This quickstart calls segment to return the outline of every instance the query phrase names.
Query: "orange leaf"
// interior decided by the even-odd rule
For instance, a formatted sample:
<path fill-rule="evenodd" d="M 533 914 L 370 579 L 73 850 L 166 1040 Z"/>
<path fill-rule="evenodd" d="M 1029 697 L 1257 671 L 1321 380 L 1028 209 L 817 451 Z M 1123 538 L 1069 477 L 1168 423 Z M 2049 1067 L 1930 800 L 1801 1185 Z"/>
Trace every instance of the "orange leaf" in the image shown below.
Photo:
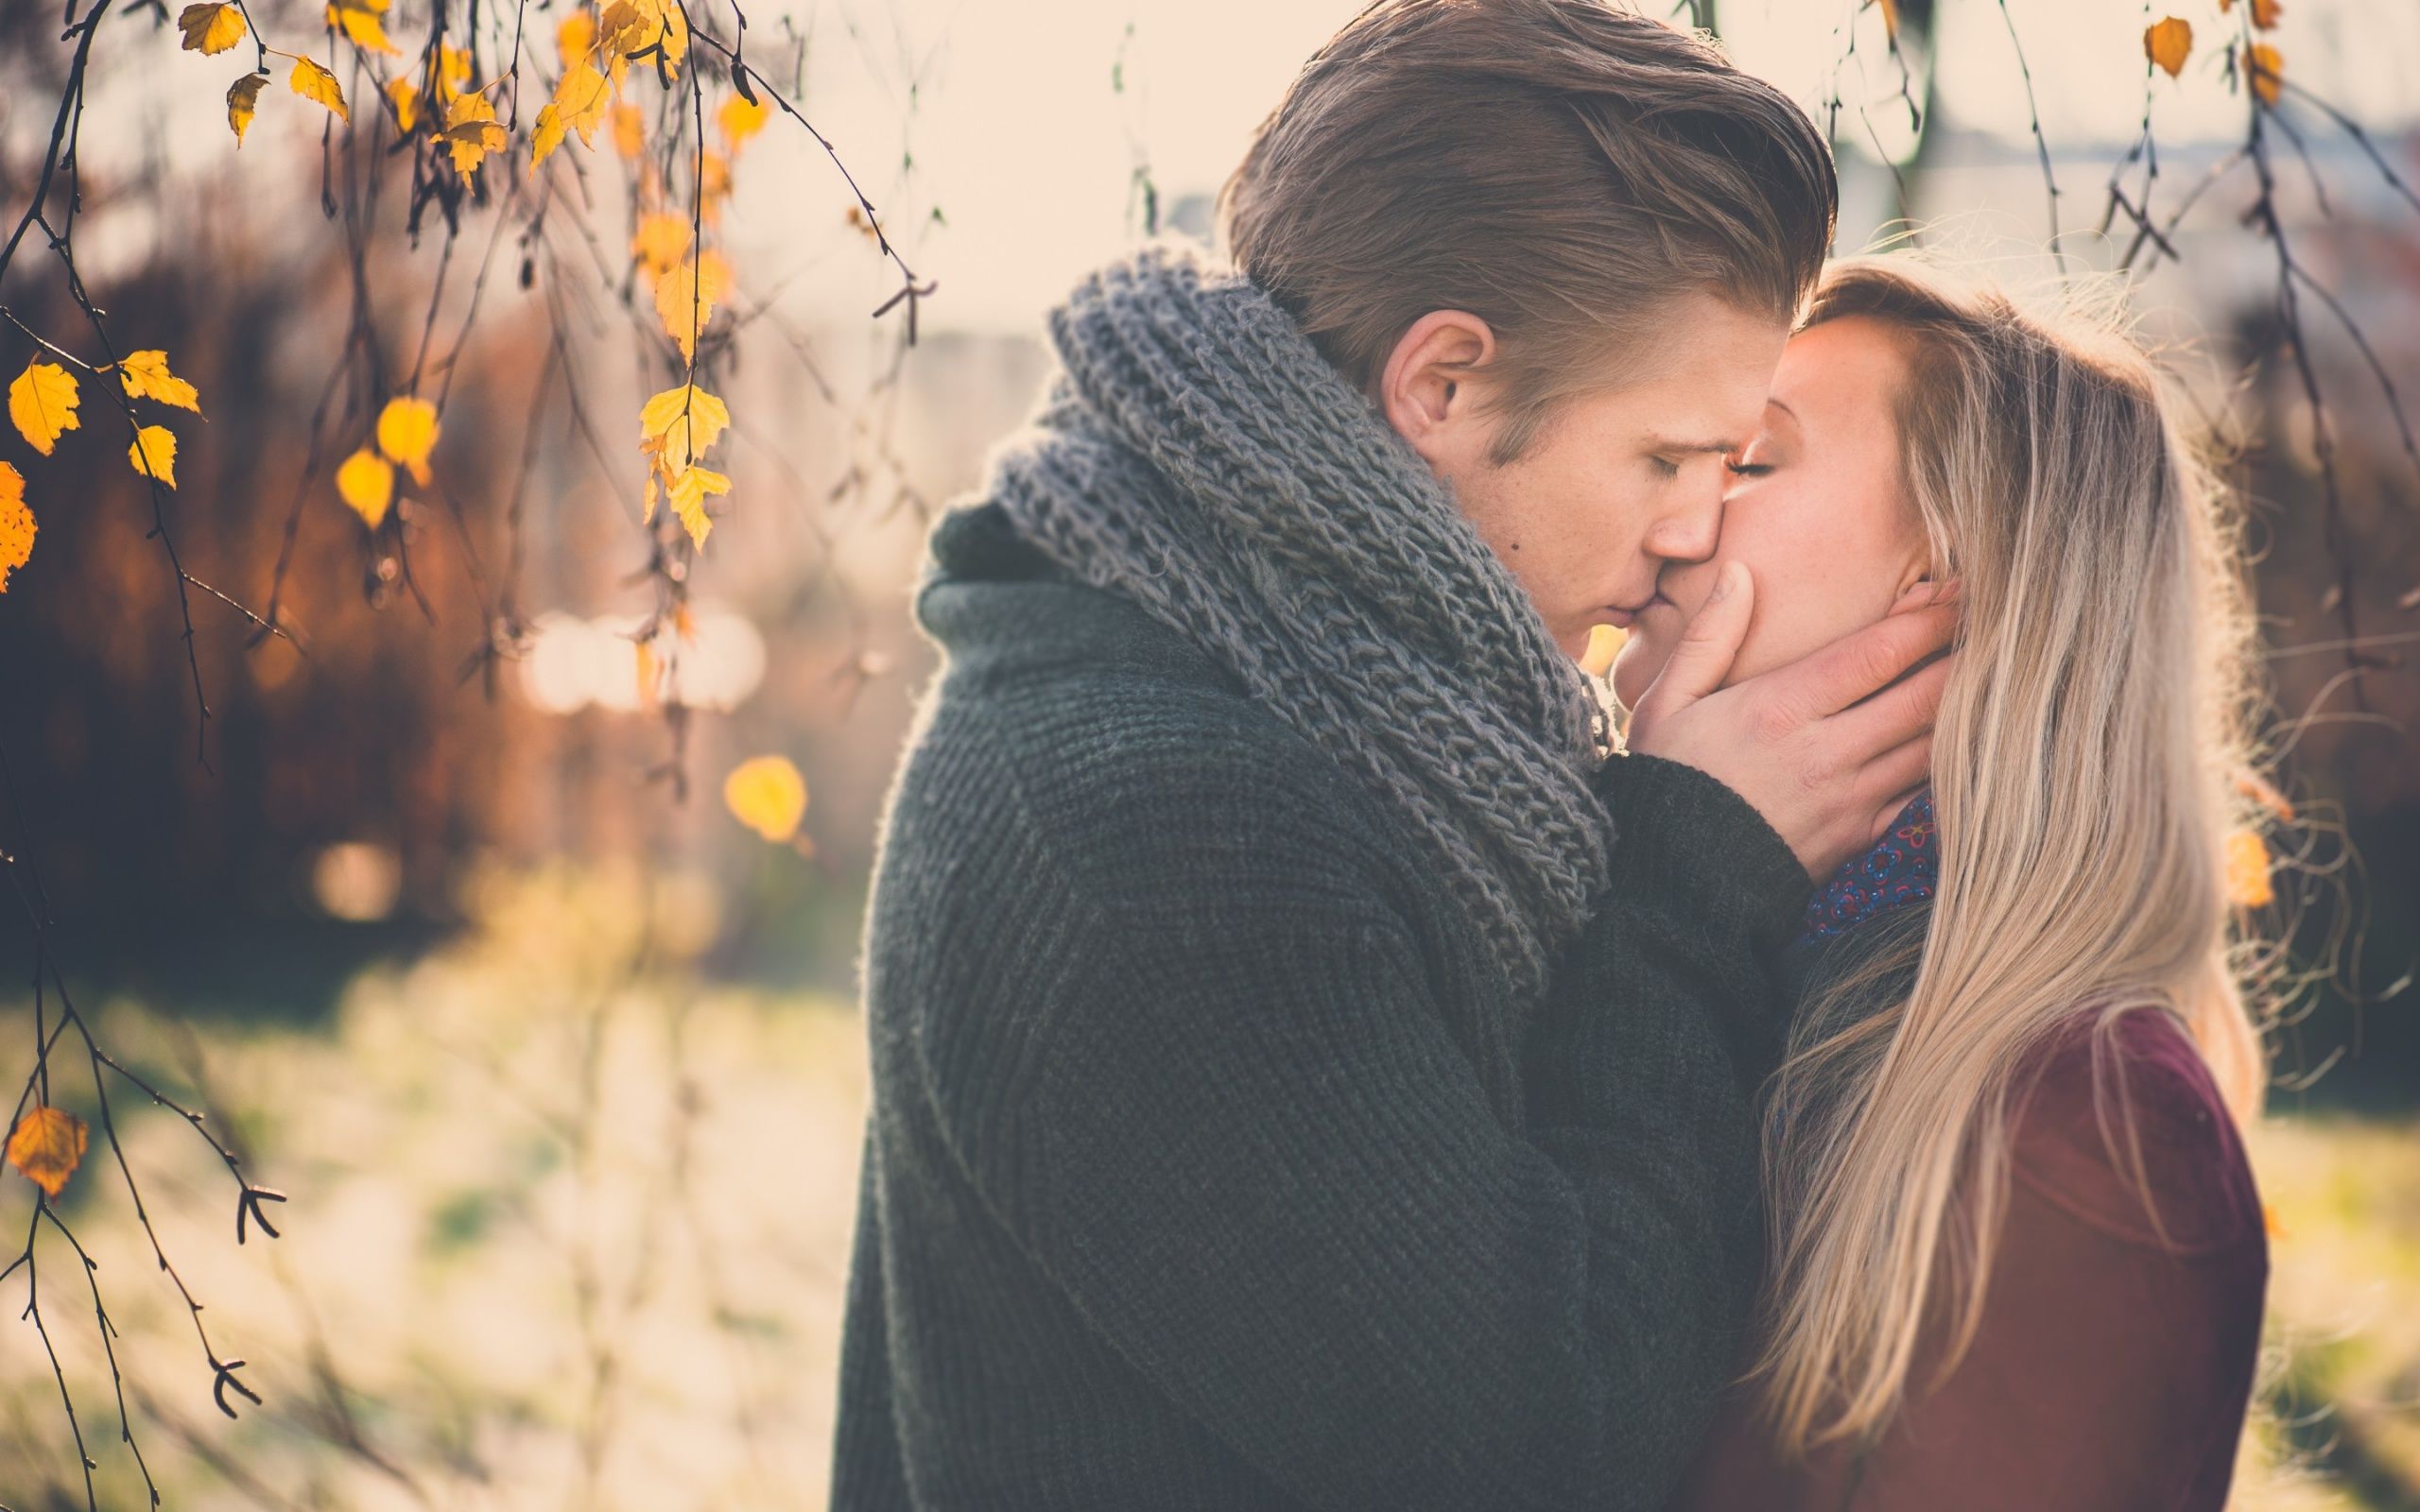
<path fill-rule="evenodd" d="M 2193 30 L 2187 22 L 2170 16 L 2147 28 L 2144 35 L 2146 56 L 2173 78 L 2179 77 L 2190 52 Z"/>
<path fill-rule="evenodd" d="M 2230 902 L 2246 909 L 2267 907 L 2275 899 L 2271 875 L 2273 862 L 2265 842 L 2256 832 L 2239 829 L 2227 837 L 2225 857 L 2225 885 Z"/>
<path fill-rule="evenodd" d="M 25 481 L 13 465 L 0 460 L 0 593 L 6 593 L 9 575 L 28 561 L 37 530 L 35 519 L 25 501 Z"/>
<path fill-rule="evenodd" d="M 33 449 L 45 455 L 51 455 L 59 436 L 80 425 L 77 415 L 80 390 L 76 376 L 60 365 L 33 360 L 9 387 L 9 403 L 10 420 Z"/>
<path fill-rule="evenodd" d="M 807 806 L 807 789 L 796 765 L 784 756 L 769 755 L 752 758 L 737 765 L 728 776 L 722 791 L 727 807 L 743 823 L 771 843 L 788 842 L 795 835 Z"/>
<path fill-rule="evenodd" d="M 402 396 L 389 401 L 382 410 L 375 427 L 378 448 L 389 459 L 406 466 L 417 482 L 425 487 L 429 481 L 428 458 L 440 433 L 436 405 L 425 400 Z"/>
<path fill-rule="evenodd" d="M 154 349 L 132 352 L 118 365 L 123 387 L 129 396 L 134 398 L 149 397 L 162 403 L 199 413 L 197 389 L 193 385 L 173 375 L 168 367 L 164 351 Z"/>
<path fill-rule="evenodd" d="M 340 119 L 350 121 L 341 87 L 333 74 L 311 60 L 298 56 L 289 76 L 289 88 L 297 94 L 323 105 Z"/>
<path fill-rule="evenodd" d="M 2282 0 L 2251 0 L 2252 22 L 2256 28 L 2266 30 L 2274 28 L 2279 23 L 2282 13 Z"/>
<path fill-rule="evenodd" d="M 139 473 L 154 478 L 171 489 L 176 487 L 174 469 L 177 442 L 174 433 L 161 425 L 147 425 L 140 428 L 135 441 L 129 446 L 130 462 Z"/>
<path fill-rule="evenodd" d="M 240 77 L 230 88 L 227 94 L 228 115 L 231 128 L 237 138 L 239 149 L 246 130 L 256 113 L 258 96 L 269 77 L 264 74 L 252 73 Z"/>
<path fill-rule="evenodd" d="M 2266 43 L 2252 43 L 2244 51 L 2244 67 L 2256 95 L 2263 105 L 2273 108 L 2279 104 L 2282 91 L 2282 58 L 2277 49 Z"/>
<path fill-rule="evenodd" d="M 78 1166 L 88 1145 L 88 1128 L 82 1120 L 61 1109 L 40 1105 L 22 1116 L 9 1139 L 5 1151 L 7 1160 L 55 1201 Z"/>
<path fill-rule="evenodd" d="M 197 50 L 206 56 L 222 52 L 233 46 L 245 34 L 245 22 L 236 5 L 201 3 L 185 6 L 177 20 L 183 36 L 182 50 Z"/>
<path fill-rule="evenodd" d="M 373 531 L 381 524 L 389 509 L 393 490 L 393 465 L 366 446 L 349 456 L 337 472 L 335 482 L 340 496 Z"/>
<path fill-rule="evenodd" d="M 1588 643 L 1581 660 L 1581 666 L 1590 677 L 1601 679 L 1607 676 L 1627 640 L 1627 632 L 1613 625 L 1601 624 L 1591 627 Z"/>

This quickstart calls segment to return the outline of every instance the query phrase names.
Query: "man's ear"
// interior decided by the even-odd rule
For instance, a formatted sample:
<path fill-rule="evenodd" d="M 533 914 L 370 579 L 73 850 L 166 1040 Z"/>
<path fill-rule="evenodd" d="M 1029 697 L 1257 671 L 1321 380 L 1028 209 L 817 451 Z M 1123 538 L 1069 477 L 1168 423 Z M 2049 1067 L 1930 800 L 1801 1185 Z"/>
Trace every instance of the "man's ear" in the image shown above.
<path fill-rule="evenodd" d="M 1484 453 L 1489 426 L 1478 411 L 1474 387 L 1478 373 L 1495 354 L 1495 337 L 1485 320 L 1465 311 L 1443 310 L 1425 315 L 1403 333 L 1381 371 L 1377 398 L 1388 422 L 1433 467 L 1465 461 Z"/>

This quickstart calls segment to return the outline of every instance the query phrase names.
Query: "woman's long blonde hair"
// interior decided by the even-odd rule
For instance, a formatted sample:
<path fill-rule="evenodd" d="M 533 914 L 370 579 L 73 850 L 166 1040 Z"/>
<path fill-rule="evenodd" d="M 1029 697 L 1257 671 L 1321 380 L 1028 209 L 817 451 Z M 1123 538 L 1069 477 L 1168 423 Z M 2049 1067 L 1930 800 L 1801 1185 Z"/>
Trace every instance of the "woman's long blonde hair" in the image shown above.
<path fill-rule="evenodd" d="M 2243 576 L 2229 499 L 2182 439 L 2152 361 L 2108 321 L 2027 313 L 2003 292 L 1964 284 L 1904 254 L 1838 263 L 1820 284 L 1807 323 L 1864 317 L 1892 334 L 1907 362 L 1894 404 L 1906 490 L 1929 536 L 1937 576 L 1962 584 L 1956 665 L 1935 727 L 1931 782 L 1941 837 L 1938 891 L 1921 929 L 1874 930 L 1858 966 L 1806 1005 L 1772 1093 L 1767 1158 L 1773 1258 L 1757 1373 L 1776 1439 L 1789 1452 L 1878 1435 L 1911 1388 L 1920 1329 L 1942 1328 L 1944 1374 L 1974 1339 L 2006 1194 L 2013 1087 L 2026 1056 L 2081 1010 L 2103 1032 L 2130 1009 L 2169 1010 L 2187 1026 L 2239 1120 L 2256 1115 L 2266 1077 L 2260 1041 L 2230 964 L 2226 857 L 2254 706 Z"/>

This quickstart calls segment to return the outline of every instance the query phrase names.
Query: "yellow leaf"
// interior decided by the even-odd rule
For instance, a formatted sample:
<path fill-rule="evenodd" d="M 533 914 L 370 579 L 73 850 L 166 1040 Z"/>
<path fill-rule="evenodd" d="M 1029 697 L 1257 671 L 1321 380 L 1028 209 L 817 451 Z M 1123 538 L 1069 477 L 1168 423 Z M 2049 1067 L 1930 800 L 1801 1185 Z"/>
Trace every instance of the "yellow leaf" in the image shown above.
<path fill-rule="evenodd" d="M 331 0 L 325 7 L 325 21 L 330 27 L 341 30 L 346 37 L 365 51 L 401 57 L 401 50 L 389 39 L 379 14 L 387 7 L 370 4 L 365 0 Z"/>
<path fill-rule="evenodd" d="M 420 93 L 407 77 L 400 76 L 388 81 L 384 91 L 393 103 L 399 134 L 409 136 L 419 119 L 420 106 Z"/>
<path fill-rule="evenodd" d="M 179 15 L 179 25 L 183 34 L 182 50 L 194 50 L 207 56 L 222 52 L 235 45 L 245 36 L 246 26 L 241 13 L 235 4 L 203 4 L 187 5 Z"/>
<path fill-rule="evenodd" d="M 569 13 L 558 27 L 558 50 L 562 67 L 567 71 L 577 62 L 585 61 L 595 49 L 597 34 L 596 16 L 589 9 L 581 8 Z"/>
<path fill-rule="evenodd" d="M 13 465 L 0 460 L 0 593 L 6 593 L 8 575 L 27 563 L 38 527 L 29 507 L 25 504 L 25 481 Z"/>
<path fill-rule="evenodd" d="M 311 60 L 298 56 L 289 77 L 289 85 L 293 93 L 322 105 L 349 123 L 349 114 L 339 84 L 333 74 Z"/>
<path fill-rule="evenodd" d="M 2251 0 L 2251 14 L 2254 27 L 2264 30 L 2276 28 L 2282 14 L 2282 0 Z"/>
<path fill-rule="evenodd" d="M 472 75 L 472 59 L 467 49 L 441 43 L 438 86 L 441 98 L 449 102 L 469 84 Z"/>
<path fill-rule="evenodd" d="M 488 153 L 503 150 L 507 142 L 507 131 L 496 120 L 493 106 L 484 94 L 474 92 L 458 94 L 449 104 L 446 129 L 440 134 L 446 143 L 458 175 L 467 180 Z"/>
<path fill-rule="evenodd" d="M 2253 830 L 2238 830 L 2227 837 L 2225 856 L 2225 885 L 2230 902 L 2246 909 L 2267 907 L 2274 899 L 2271 874 L 2273 861 L 2263 838 Z"/>
<path fill-rule="evenodd" d="M 788 842 L 797 833 L 808 803 L 806 785 L 796 765 L 784 756 L 767 755 L 746 760 L 728 774 L 722 792 L 727 806 L 738 820 L 771 843 Z"/>
<path fill-rule="evenodd" d="M 556 106 L 551 102 L 541 108 L 533 128 L 531 166 L 538 166 L 559 146 L 565 133 L 565 126 Z"/>
<path fill-rule="evenodd" d="M 36 359 L 11 384 L 9 395 L 10 420 L 21 434 L 40 454 L 49 455 L 60 434 L 80 427 L 77 410 L 79 401 L 78 382 L 64 367 Z"/>
<path fill-rule="evenodd" d="M 237 138 L 239 148 L 246 130 L 256 112 L 258 97 L 269 76 L 253 72 L 239 77 L 230 88 L 227 94 L 228 116 L 231 128 Z"/>
<path fill-rule="evenodd" d="M 646 477 L 643 492 L 643 524 L 650 524 L 657 505 L 659 491 L 656 471 L 651 467 Z M 651 448 L 660 453 L 662 445 L 662 438 L 657 438 L 654 441 L 643 443 L 643 451 Z"/>
<path fill-rule="evenodd" d="M 426 400 L 402 396 L 390 400 L 382 410 L 375 427 L 378 448 L 388 458 L 406 467 L 417 482 L 424 486 L 429 482 L 428 458 L 440 433 L 436 406 Z"/>
<path fill-rule="evenodd" d="M 638 106 L 629 103 L 616 103 L 610 113 L 615 149 L 625 160 L 636 161 L 644 149 L 644 117 Z"/>
<path fill-rule="evenodd" d="M 1627 639 L 1627 632 L 1616 626 L 1601 624 L 1591 627 L 1587 644 L 1580 662 L 1582 669 L 1591 677 L 1601 679 L 1607 676 Z"/>
<path fill-rule="evenodd" d="M 6 1159 L 55 1201 L 78 1168 L 88 1144 L 88 1128 L 81 1119 L 55 1107 L 38 1106 L 28 1110 L 18 1122 L 6 1145 Z"/>
<path fill-rule="evenodd" d="M 197 390 L 193 385 L 174 376 L 169 369 L 164 351 L 153 349 L 131 352 L 119 366 L 121 381 L 127 394 L 134 398 L 149 397 L 162 403 L 199 413 Z"/>
<path fill-rule="evenodd" d="M 638 696 L 645 707 L 653 708 L 657 701 L 657 686 L 659 672 L 657 658 L 651 644 L 643 641 L 636 644 L 636 678 Z"/>
<path fill-rule="evenodd" d="M 613 99 L 608 80 L 584 58 L 570 66 L 559 81 L 552 101 L 559 120 L 565 128 L 578 132 L 584 146 L 593 146 L 594 134 Z"/>
<path fill-rule="evenodd" d="M 2188 22 L 2169 16 L 2147 28 L 2144 35 L 2146 56 L 2173 77 L 2178 77 L 2190 51 L 2192 41 L 2192 29 Z"/>
<path fill-rule="evenodd" d="M 335 480 L 340 498 L 361 517 L 368 527 L 375 531 L 389 511 L 393 490 L 393 465 L 368 447 L 359 448 L 338 468 Z"/>
<path fill-rule="evenodd" d="M 2282 88 L 2282 58 L 2277 49 L 2266 43 L 2252 43 L 2245 49 L 2244 65 L 2255 94 L 2263 105 L 2273 108 L 2279 103 Z"/>
<path fill-rule="evenodd" d="M 2285 1239 L 2288 1235 L 2288 1230 L 2280 1218 L 2274 1206 L 2270 1204 L 2264 1204 L 2262 1209 L 2264 1226 L 2267 1235 L 2273 1239 Z"/>
<path fill-rule="evenodd" d="M 735 157 L 743 143 L 764 128 L 771 108 L 761 102 L 752 104 L 743 96 L 734 93 L 717 111 L 717 123 L 726 150 Z"/>
<path fill-rule="evenodd" d="M 651 397 L 642 408 L 642 448 L 652 444 L 666 477 L 677 477 L 691 467 L 696 457 L 712 446 L 731 421 L 728 408 L 719 398 L 691 384 L 666 389 Z"/>
<path fill-rule="evenodd" d="M 130 462 L 139 473 L 154 478 L 171 489 L 175 488 L 174 466 L 177 445 L 175 435 L 164 426 L 147 425 L 140 428 L 135 441 L 129 446 Z"/>
<path fill-rule="evenodd" d="M 696 339 L 710 323 L 714 308 L 728 289 L 728 265 L 718 252 L 709 249 L 697 259 L 685 260 L 658 280 L 655 294 L 656 308 L 665 330 L 681 348 L 684 361 L 693 361 Z"/>
<path fill-rule="evenodd" d="M 658 275 L 681 263 L 688 246 L 692 231 L 689 220 L 663 212 L 651 212 L 642 216 L 631 244 L 631 252 Z"/>
<path fill-rule="evenodd" d="M 703 499 L 708 495 L 725 495 L 730 491 L 730 480 L 725 474 L 700 467 L 690 467 L 677 475 L 667 490 L 667 501 L 690 537 L 694 548 L 701 548 L 713 523 L 704 510 Z"/>

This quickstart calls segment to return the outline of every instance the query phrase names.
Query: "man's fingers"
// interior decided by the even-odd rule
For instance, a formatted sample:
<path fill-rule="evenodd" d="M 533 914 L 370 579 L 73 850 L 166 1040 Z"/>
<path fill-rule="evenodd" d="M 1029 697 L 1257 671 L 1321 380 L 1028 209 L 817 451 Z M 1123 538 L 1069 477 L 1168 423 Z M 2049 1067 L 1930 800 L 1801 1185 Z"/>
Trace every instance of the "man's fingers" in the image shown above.
<path fill-rule="evenodd" d="M 1681 641 L 1639 703 L 1639 711 L 1652 717 L 1667 716 L 1712 694 L 1723 684 L 1748 629 L 1752 614 L 1754 592 L 1751 576 L 1744 564 L 1726 562 L 1705 602 L 1689 623 Z"/>
<path fill-rule="evenodd" d="M 1954 658 L 1942 658 L 1923 666 L 1864 702 L 1827 720 L 1827 738 L 1842 743 L 1833 749 L 1846 751 L 1853 760 L 1873 752 L 1889 751 L 1931 730 L 1955 662 Z"/>
<path fill-rule="evenodd" d="M 1868 766 L 1860 776 L 1859 788 L 1876 805 L 1867 836 L 1868 847 L 1880 841 L 1908 802 L 1929 782 L 1932 735 L 1928 731 L 1886 753 Z"/>
<path fill-rule="evenodd" d="M 1775 679 L 1775 691 L 1792 707 L 1811 719 L 1824 718 L 1849 708 L 1893 683 L 1919 662 L 1949 645 L 1958 619 L 1953 608 L 1937 605 L 1889 616 L 1798 661 L 1750 680 Z"/>

